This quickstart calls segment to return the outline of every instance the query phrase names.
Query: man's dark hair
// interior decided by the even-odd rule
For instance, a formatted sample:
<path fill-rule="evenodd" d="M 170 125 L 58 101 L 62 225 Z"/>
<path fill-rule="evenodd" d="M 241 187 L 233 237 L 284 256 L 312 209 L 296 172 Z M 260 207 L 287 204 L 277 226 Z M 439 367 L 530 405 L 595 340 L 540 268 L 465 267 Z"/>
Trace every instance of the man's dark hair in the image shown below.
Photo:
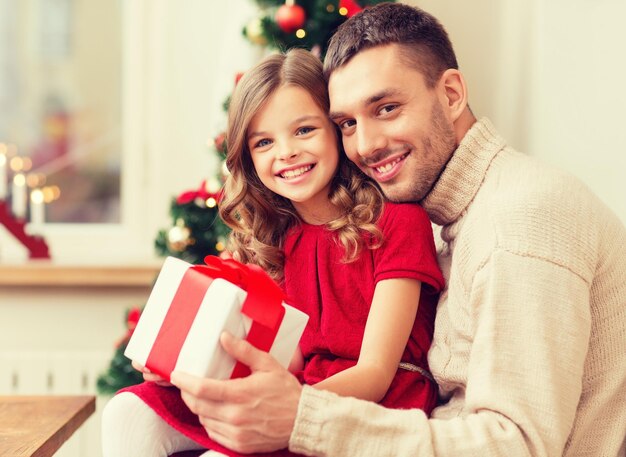
<path fill-rule="evenodd" d="M 381 3 L 365 9 L 342 24 L 331 38 L 324 62 L 324 74 L 327 80 L 333 71 L 345 64 L 360 51 L 381 45 L 392 44 L 400 44 L 401 54 L 408 65 L 415 68 L 424 75 L 428 87 L 434 87 L 443 72 L 450 68 L 458 69 L 458 65 L 452 45 L 446 31 L 436 18 L 420 9 L 397 3 Z"/>

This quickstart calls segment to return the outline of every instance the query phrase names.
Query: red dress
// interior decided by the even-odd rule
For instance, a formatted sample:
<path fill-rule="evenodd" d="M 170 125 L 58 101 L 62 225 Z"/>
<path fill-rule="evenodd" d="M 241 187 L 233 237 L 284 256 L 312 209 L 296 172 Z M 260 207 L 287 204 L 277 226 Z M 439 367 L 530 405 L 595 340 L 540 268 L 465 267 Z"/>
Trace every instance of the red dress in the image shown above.
<path fill-rule="evenodd" d="M 443 288 L 444 280 L 437 263 L 431 225 L 425 211 L 417 205 L 387 203 L 378 224 L 383 234 L 383 246 L 374 250 L 364 249 L 355 263 L 342 263 L 343 250 L 336 237 L 323 226 L 302 224 L 290 230 L 285 243 L 285 291 L 288 303 L 308 314 L 310 318 L 300 343 L 305 362 L 304 370 L 297 375 L 303 383 L 314 384 L 357 363 L 365 326 L 376 283 L 381 280 L 395 278 L 411 278 L 423 282 L 417 317 L 401 361 L 428 371 L 427 354 L 432 338 L 438 293 Z M 152 383 L 144 383 L 124 389 L 137 395 L 169 424 L 182 433 L 206 447 L 231 456 L 241 455 L 220 446 L 209 439 L 196 417 L 184 405 L 177 389 L 159 387 Z M 435 405 L 437 390 L 436 385 L 419 371 L 400 368 L 381 404 L 391 408 L 420 408 L 429 413 Z M 263 455 L 295 455 L 285 450 Z"/>

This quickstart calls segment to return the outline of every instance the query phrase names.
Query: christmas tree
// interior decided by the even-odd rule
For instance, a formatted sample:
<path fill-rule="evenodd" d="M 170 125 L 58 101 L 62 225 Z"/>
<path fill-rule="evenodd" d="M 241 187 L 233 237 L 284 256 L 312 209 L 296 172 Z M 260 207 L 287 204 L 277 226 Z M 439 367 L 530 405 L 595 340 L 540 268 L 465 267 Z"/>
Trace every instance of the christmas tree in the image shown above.
<path fill-rule="evenodd" d="M 325 55 L 328 41 L 338 26 L 348 18 L 359 12 L 365 7 L 380 3 L 386 0 L 285 0 L 257 0 L 261 13 L 243 28 L 243 35 L 252 42 L 259 45 L 281 50 L 297 47 L 311 50 L 322 57 Z"/>

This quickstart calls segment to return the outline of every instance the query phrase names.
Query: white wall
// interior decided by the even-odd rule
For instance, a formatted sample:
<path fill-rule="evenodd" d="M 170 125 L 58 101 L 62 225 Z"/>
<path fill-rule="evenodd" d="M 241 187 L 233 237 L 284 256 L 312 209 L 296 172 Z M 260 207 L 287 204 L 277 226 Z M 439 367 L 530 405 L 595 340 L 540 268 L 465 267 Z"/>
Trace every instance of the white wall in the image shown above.
<path fill-rule="evenodd" d="M 469 2 L 446 0 L 414 0 L 405 2 L 421 7 L 438 17 L 448 31 L 455 47 L 461 68 L 467 79 L 470 93 L 470 105 L 477 116 L 488 116 L 514 147 L 565 169 L 582 179 L 626 224 L 626 92 L 623 88 L 626 63 L 624 58 L 626 2 L 622 0 L 532 0 L 525 2 L 514 0 L 476 0 Z"/>

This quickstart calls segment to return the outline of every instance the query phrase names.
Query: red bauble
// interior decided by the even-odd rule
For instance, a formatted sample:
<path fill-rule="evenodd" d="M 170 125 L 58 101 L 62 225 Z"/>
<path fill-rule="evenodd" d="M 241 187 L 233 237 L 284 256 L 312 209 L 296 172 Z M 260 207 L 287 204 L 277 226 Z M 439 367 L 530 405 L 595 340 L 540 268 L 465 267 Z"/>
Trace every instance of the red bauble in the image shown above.
<path fill-rule="evenodd" d="M 306 21 L 306 16 L 305 11 L 301 6 L 284 4 L 279 7 L 275 16 L 275 21 L 281 30 L 286 33 L 291 33 L 303 27 Z"/>
<path fill-rule="evenodd" d="M 346 8 L 347 12 L 346 17 L 350 18 L 351 17 L 359 12 L 363 10 L 363 8 L 354 0 L 340 0 L 339 3 L 339 8 Z"/>

